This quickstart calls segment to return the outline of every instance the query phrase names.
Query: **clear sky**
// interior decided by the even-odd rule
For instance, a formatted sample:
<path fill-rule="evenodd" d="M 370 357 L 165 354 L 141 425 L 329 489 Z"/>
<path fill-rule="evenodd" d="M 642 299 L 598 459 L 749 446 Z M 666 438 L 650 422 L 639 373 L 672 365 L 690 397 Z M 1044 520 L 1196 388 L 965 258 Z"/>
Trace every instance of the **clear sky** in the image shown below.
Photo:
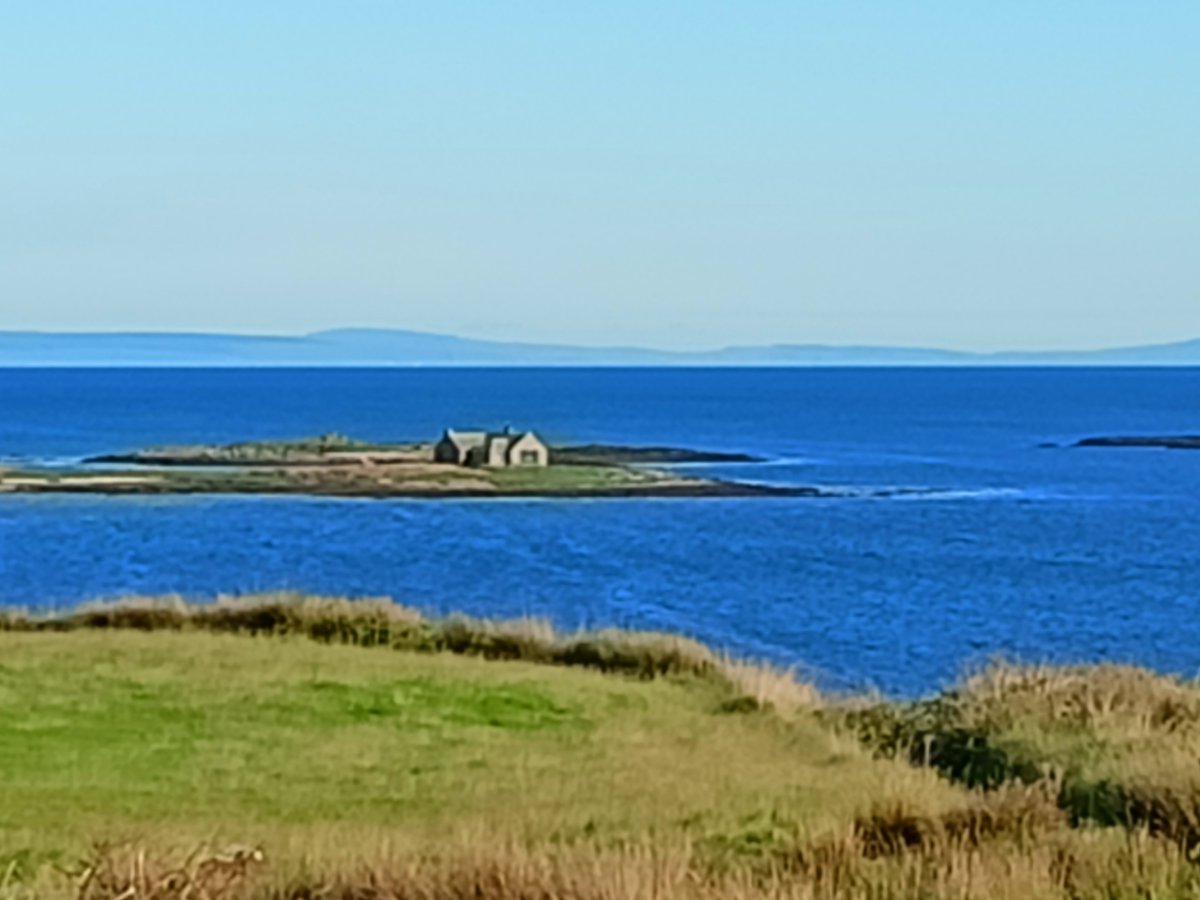
<path fill-rule="evenodd" d="M 304 331 L 337 326 L 393 326 L 502 339 L 695 347 L 764 342 L 906 343 L 980 349 L 1096 346 L 1200 337 L 1200 2 L 1073 0 L 855 2 L 399 2 L 23 0 L 0 10 L 0 329 Z"/>

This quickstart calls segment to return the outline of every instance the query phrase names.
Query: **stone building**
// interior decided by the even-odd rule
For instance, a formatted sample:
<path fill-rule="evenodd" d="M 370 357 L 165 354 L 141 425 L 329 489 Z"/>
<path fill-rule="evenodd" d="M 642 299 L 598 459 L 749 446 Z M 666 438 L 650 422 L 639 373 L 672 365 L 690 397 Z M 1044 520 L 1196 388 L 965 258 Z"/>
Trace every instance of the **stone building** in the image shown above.
<path fill-rule="evenodd" d="M 515 432 L 506 427 L 503 432 L 461 431 L 447 429 L 434 448 L 434 457 L 437 462 L 476 467 L 548 466 L 549 462 L 549 448 L 533 431 Z"/>

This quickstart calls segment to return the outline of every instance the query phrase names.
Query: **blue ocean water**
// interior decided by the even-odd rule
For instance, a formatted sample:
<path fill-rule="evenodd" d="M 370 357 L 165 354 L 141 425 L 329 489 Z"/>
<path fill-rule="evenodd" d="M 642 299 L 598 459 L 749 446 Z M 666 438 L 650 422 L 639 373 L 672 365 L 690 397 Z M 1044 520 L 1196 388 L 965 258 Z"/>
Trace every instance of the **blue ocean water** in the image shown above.
<path fill-rule="evenodd" d="M 300 436 L 333 430 L 380 440 L 434 438 L 446 424 L 535 427 L 553 441 L 663 444 L 761 454 L 767 464 L 698 468 L 724 476 L 837 488 L 836 499 L 529 501 L 369 501 L 233 498 L 0 497 L 0 604 L 57 605 L 133 592 L 179 592 L 197 596 L 283 587 L 343 594 L 386 594 L 422 608 L 497 616 L 544 615 L 563 625 L 615 625 L 686 632 L 733 651 L 796 665 L 831 687 L 871 686 L 907 695 L 933 689 L 998 651 L 1031 659 L 1131 661 L 1193 676 L 1200 666 L 1200 452 L 1078 449 L 1061 446 L 1088 435 L 1200 433 L 1200 369 L 722 369 L 0 370 L 0 462 L 69 462 L 86 455 L 154 444 Z"/>

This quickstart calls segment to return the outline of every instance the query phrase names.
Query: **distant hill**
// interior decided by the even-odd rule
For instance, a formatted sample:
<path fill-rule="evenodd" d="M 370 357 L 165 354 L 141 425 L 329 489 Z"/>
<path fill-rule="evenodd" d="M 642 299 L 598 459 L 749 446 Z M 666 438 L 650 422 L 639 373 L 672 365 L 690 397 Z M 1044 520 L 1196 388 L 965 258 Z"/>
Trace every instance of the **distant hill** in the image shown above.
<path fill-rule="evenodd" d="M 1024 365 L 1200 365 L 1200 339 L 1168 344 L 1085 351 L 975 353 L 925 348 L 791 344 L 729 347 L 706 351 L 671 351 L 631 347 L 593 347 L 488 341 L 411 331 L 379 329 L 339 329 L 292 337 L 191 333 L 90 333 L 0 332 L 0 366 L 565 366 L 683 366 Z"/>

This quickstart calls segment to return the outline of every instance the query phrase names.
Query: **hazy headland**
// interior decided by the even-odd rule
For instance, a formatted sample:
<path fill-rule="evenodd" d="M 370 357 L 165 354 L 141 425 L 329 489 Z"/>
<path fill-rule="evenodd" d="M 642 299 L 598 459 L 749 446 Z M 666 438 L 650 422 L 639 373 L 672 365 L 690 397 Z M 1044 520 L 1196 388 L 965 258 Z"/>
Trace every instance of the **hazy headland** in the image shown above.
<path fill-rule="evenodd" d="M 396 329 L 355 329 L 345 328 L 292 336 L 212 333 L 95 332 L 0 332 L 0 366 L 393 366 L 836 366 L 1125 365 L 1200 365 L 1200 339 L 1160 344 L 1085 350 L 1017 350 L 979 352 L 903 346 L 853 346 L 818 344 L 768 344 L 685 351 L 635 347 L 580 346 L 496 341 Z"/>

